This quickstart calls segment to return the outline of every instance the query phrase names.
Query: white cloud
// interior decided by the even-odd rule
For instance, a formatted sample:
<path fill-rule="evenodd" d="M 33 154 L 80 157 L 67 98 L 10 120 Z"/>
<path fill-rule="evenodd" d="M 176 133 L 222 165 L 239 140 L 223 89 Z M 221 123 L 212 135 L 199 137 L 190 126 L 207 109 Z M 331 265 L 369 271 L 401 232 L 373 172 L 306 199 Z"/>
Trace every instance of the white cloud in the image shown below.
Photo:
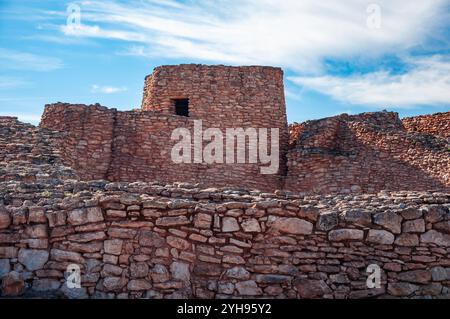
<path fill-rule="evenodd" d="M 7 76 L 0 76 L 0 90 L 7 89 L 12 89 L 20 87 L 22 87 L 29 84 L 29 82 L 19 78 Z"/>
<path fill-rule="evenodd" d="M 85 37 L 92 37 L 112 39 L 118 40 L 138 42 L 146 41 L 146 36 L 135 32 L 131 32 L 120 30 L 104 30 L 97 26 L 87 26 L 82 24 L 76 27 L 72 26 L 63 25 L 61 29 L 66 36 Z"/>
<path fill-rule="evenodd" d="M 0 68 L 7 69 L 23 70 L 32 71 L 50 71 L 62 68 L 63 64 L 61 60 L 57 58 L 50 57 L 33 54 L 25 52 L 18 51 L 2 48 L 0 48 Z"/>
<path fill-rule="evenodd" d="M 92 85 L 91 90 L 92 93 L 96 93 L 111 94 L 123 92 L 128 90 L 127 89 L 126 87 L 118 87 L 108 86 Z"/>
<path fill-rule="evenodd" d="M 434 32 L 436 26 L 445 23 L 442 8 L 449 1 L 445 0 L 435 0 L 423 1 L 408 4 L 403 0 L 378 0 L 381 10 L 381 29 L 368 28 L 366 22 L 368 15 L 366 11 L 369 2 L 364 0 L 331 1 L 323 2 L 312 0 L 224 0 L 211 2 L 207 0 L 190 1 L 184 2 L 154 0 L 150 1 L 91 1 L 81 1 L 81 27 L 73 30 L 65 26 L 61 29 L 66 35 L 105 38 L 139 43 L 152 49 L 133 51 L 138 55 L 146 54 L 151 55 L 162 53 L 166 56 L 234 64 L 266 64 L 282 66 L 305 72 L 320 72 L 322 58 L 340 58 L 363 54 L 375 56 L 379 54 L 402 51 L 419 44 Z"/>
<path fill-rule="evenodd" d="M 409 64 L 409 71 L 403 74 L 392 74 L 386 71 L 381 71 L 347 77 L 329 76 L 307 77 L 289 77 L 290 80 L 304 88 L 308 88 L 330 96 L 337 100 L 347 102 L 354 104 L 369 105 L 373 105 L 381 107 L 392 106 L 408 108 L 420 105 L 440 104 L 443 105 L 450 103 L 450 59 L 442 56 L 433 56 L 424 58 L 406 59 Z"/>

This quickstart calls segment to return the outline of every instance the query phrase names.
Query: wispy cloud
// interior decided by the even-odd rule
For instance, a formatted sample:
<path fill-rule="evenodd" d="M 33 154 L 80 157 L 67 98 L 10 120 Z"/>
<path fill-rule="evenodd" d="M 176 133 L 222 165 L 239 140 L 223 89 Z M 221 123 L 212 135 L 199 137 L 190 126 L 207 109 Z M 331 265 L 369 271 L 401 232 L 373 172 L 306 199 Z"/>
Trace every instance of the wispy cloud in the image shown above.
<path fill-rule="evenodd" d="M 419 44 L 426 38 L 433 34 L 436 25 L 443 23 L 442 8 L 448 1 L 444 0 L 421 1 L 412 5 L 406 5 L 403 0 L 379 0 L 382 22 L 380 30 L 368 28 L 366 22 L 368 1 L 350 0 L 343 2 L 319 2 L 315 0 L 225 0 L 212 2 L 205 0 L 178 2 L 174 1 L 107 1 L 91 1 L 80 1 L 82 26 L 74 29 L 63 26 L 62 31 L 69 36 L 105 38 L 130 42 L 136 42 L 142 45 L 137 51 L 135 46 L 130 52 L 140 56 L 164 53 L 167 57 L 178 57 L 234 64 L 266 64 L 282 66 L 304 72 L 320 72 L 322 59 L 326 57 L 347 57 L 360 54 L 376 56 L 388 52 L 398 52 Z"/>
<path fill-rule="evenodd" d="M 410 58 L 406 60 L 409 64 L 409 71 L 403 74 L 392 74 L 387 71 L 379 71 L 366 74 L 347 77 L 331 76 L 305 77 L 289 77 L 290 80 L 304 88 L 308 88 L 330 96 L 337 100 L 347 102 L 354 104 L 371 105 L 382 107 L 395 105 L 401 107 L 408 108 L 420 105 L 443 104 L 450 104 L 450 58 L 441 56 L 430 56 L 432 57 Z"/>
<path fill-rule="evenodd" d="M 91 86 L 91 92 L 94 93 L 111 94 L 123 92 L 128 90 L 127 89 L 126 87 L 103 86 L 102 86 L 94 84 L 94 85 Z"/>
<path fill-rule="evenodd" d="M 7 89 L 13 89 L 25 86 L 29 84 L 30 83 L 20 78 L 8 76 L 4 76 L 0 75 L 0 90 Z"/>
<path fill-rule="evenodd" d="M 62 60 L 58 58 L 50 57 L 24 52 L 2 48 L 0 48 L 0 68 L 7 69 L 21 70 L 34 71 L 50 71 L 62 68 L 63 66 Z"/>

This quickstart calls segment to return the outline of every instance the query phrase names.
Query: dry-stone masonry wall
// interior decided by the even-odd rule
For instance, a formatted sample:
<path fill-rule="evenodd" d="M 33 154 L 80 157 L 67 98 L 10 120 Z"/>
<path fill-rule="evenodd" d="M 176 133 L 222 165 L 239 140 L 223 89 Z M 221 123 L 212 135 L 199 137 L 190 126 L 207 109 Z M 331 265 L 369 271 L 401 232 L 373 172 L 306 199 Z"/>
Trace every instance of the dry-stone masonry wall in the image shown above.
<path fill-rule="evenodd" d="M 46 106 L 40 127 L 24 124 L 11 117 L 0 117 L 0 297 L 129 298 L 237 298 L 256 297 L 279 298 L 450 298 L 450 173 L 449 112 L 399 120 L 397 113 L 383 112 L 340 116 L 292 125 L 287 129 L 281 69 L 266 67 L 238 67 L 183 65 L 158 67 L 145 81 L 142 110 L 123 112 L 97 105 L 76 105 L 59 103 Z M 177 128 L 193 129 L 194 120 L 202 120 L 204 129 L 214 127 L 223 130 L 231 127 L 278 128 L 280 132 L 280 169 L 276 175 L 261 175 L 259 164 L 176 164 L 171 161 L 171 132 Z M 66 285 L 67 267 L 72 264 L 80 265 L 82 288 L 71 289 Z M 370 264 L 381 268 L 381 287 L 370 289 L 366 282 Z M 175 99 L 189 99 L 189 117 L 175 115 Z"/>
<path fill-rule="evenodd" d="M 432 116 L 428 126 L 418 119 L 420 129 L 411 129 L 412 124 L 403 124 L 396 113 L 388 112 L 378 112 L 350 116 L 346 114 L 290 126 L 291 137 L 290 144 L 291 149 L 288 153 L 288 169 L 284 188 L 293 191 L 325 194 L 338 193 L 373 193 L 382 190 L 418 190 L 437 189 L 446 190 L 450 189 L 450 139 L 444 136 L 449 133 L 447 117 L 450 113 Z M 429 134 L 424 127 L 429 127 L 431 131 L 439 131 L 439 135 Z M 405 123 L 415 122 L 408 118 Z"/>
<path fill-rule="evenodd" d="M 403 124 L 408 131 L 426 133 L 431 135 L 440 136 L 448 138 L 450 137 L 450 111 L 445 113 L 438 113 L 430 115 L 426 115 L 406 118 L 402 119 Z"/>
<path fill-rule="evenodd" d="M 32 125 L 19 122 L 17 118 L 13 117 L 0 117 L 0 181 L 4 181 L 19 180 L 28 182 L 41 181 L 58 181 L 61 179 L 75 179 L 79 177 L 71 167 L 64 166 L 60 146 L 63 143 L 64 135 L 58 132 L 38 128 Z"/>
<path fill-rule="evenodd" d="M 373 195 L 301 196 L 280 192 L 275 194 L 218 189 L 203 189 L 187 184 L 164 185 L 143 183 L 67 182 L 56 185 L 9 181 L 0 184 L 0 275 L 2 283 L 1 296 L 91 298 L 179 298 L 183 297 L 214 298 L 256 297 L 279 298 L 350 298 L 383 297 L 449 298 L 450 289 L 450 194 L 439 192 L 383 192 Z M 69 289 L 65 283 L 66 269 L 69 264 L 79 264 L 82 288 Z M 367 266 L 375 264 L 381 268 L 381 287 L 370 289 L 366 286 Z"/>
<path fill-rule="evenodd" d="M 277 174 L 261 175 L 260 164 L 238 163 L 233 164 L 221 163 L 208 164 L 202 163 L 174 163 L 171 158 L 171 150 L 178 140 L 171 140 L 171 135 L 174 130 L 180 128 L 187 128 L 193 135 L 194 127 L 194 120 L 190 117 L 185 117 L 149 111 L 136 111 L 122 112 L 97 105 L 89 105 L 54 104 L 46 106 L 41 122 L 40 127 L 59 131 L 64 133 L 65 139 L 58 144 L 66 164 L 75 169 L 83 180 L 102 179 L 113 181 L 153 181 L 174 182 L 181 181 L 194 183 L 198 182 L 212 186 L 230 186 L 252 188 L 266 190 L 280 189 L 282 185 L 282 177 Z"/>
<path fill-rule="evenodd" d="M 193 65 L 159 66 L 146 78 L 141 110 L 122 112 L 97 105 L 75 105 L 59 103 L 46 106 L 40 127 L 66 133 L 64 140 L 57 144 L 65 164 L 73 168 L 83 180 L 106 179 L 112 181 L 127 181 L 200 182 L 209 186 L 232 186 L 270 191 L 281 189 L 312 194 L 371 193 L 383 190 L 450 190 L 450 140 L 450 112 L 410 118 L 401 121 L 396 113 L 388 112 L 369 113 L 351 116 L 345 114 L 320 120 L 291 125 L 288 132 L 284 98 L 283 73 L 280 68 L 254 66 L 246 67 Z M 262 164 L 249 164 L 247 153 L 246 164 L 208 163 L 175 164 L 171 158 L 172 147 L 179 141 L 170 138 L 174 129 L 185 128 L 190 130 L 194 148 L 194 120 L 202 120 L 203 129 L 218 128 L 224 136 L 223 145 L 227 145 L 226 128 L 275 128 L 279 130 L 279 171 L 272 175 L 261 174 Z M 188 99 L 189 117 L 176 115 L 176 99 Z M 204 140 L 201 150 L 209 143 Z M 234 153 L 240 147 L 236 143 Z M 227 157 L 225 148 L 223 159 Z"/>

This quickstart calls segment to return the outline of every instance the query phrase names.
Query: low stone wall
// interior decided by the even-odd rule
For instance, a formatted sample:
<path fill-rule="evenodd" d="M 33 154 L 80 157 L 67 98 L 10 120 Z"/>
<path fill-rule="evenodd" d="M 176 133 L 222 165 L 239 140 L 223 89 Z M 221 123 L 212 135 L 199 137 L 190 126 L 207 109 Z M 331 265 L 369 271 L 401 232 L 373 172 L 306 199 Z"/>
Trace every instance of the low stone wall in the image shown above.
<path fill-rule="evenodd" d="M 379 297 L 446 298 L 450 297 L 450 194 L 434 192 L 382 192 L 375 195 L 302 196 L 281 192 L 275 194 L 219 189 L 201 189 L 189 184 L 166 185 L 139 183 L 111 183 L 97 181 L 93 182 L 67 182 L 57 185 L 30 184 L 18 182 L 0 183 L 0 275 L 2 283 L 2 296 L 34 296 L 84 298 L 223 298 L 257 297 L 278 298 L 354 298 Z M 66 284 L 67 266 L 76 263 L 81 269 L 81 288 L 69 289 Z M 367 266 L 375 264 L 381 268 L 381 288 L 367 288 Z"/>
<path fill-rule="evenodd" d="M 59 147 L 65 144 L 64 134 L 57 132 L 39 128 L 32 125 L 20 122 L 16 117 L 8 117 L 0 116 L 0 182 L 9 181 L 40 182 L 53 180 L 58 181 L 64 179 L 78 179 L 76 172 L 70 167 L 64 166 Z"/>
<path fill-rule="evenodd" d="M 405 118 L 402 119 L 402 123 L 407 130 L 413 132 L 420 132 L 443 137 L 450 138 L 450 112 L 441 112 L 443 113 L 438 113 L 427 115 L 418 116 Z"/>
<path fill-rule="evenodd" d="M 450 190 L 450 142 L 448 138 L 406 130 L 396 112 L 376 112 L 353 115 L 345 114 L 320 120 L 310 121 L 290 127 L 291 136 L 297 136 L 296 140 L 291 140 L 288 155 L 288 169 L 284 189 L 299 192 L 323 194 L 342 193 L 373 193 L 383 190 L 409 190 L 413 191 L 434 189 Z"/>

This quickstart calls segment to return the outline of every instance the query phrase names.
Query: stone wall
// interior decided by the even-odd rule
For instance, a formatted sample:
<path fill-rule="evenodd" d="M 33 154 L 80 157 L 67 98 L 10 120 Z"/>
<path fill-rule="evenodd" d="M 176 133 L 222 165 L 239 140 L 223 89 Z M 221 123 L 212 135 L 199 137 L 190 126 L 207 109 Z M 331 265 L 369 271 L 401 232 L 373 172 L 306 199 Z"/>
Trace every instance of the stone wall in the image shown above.
<path fill-rule="evenodd" d="M 64 166 L 60 151 L 60 146 L 65 144 L 64 135 L 58 132 L 38 128 L 30 124 L 21 123 L 16 117 L 0 117 L 0 181 L 25 181 L 27 182 L 58 181 L 62 179 L 77 179 L 78 177 L 75 171 L 70 167 Z"/>
<path fill-rule="evenodd" d="M 449 151 L 450 141 L 442 135 L 436 136 L 420 132 L 406 130 L 396 112 L 376 112 L 349 116 L 345 114 L 333 117 L 290 126 L 291 137 L 288 155 L 288 169 L 284 189 L 300 192 L 327 194 L 340 193 L 373 193 L 383 190 L 407 190 L 450 189 L 450 155 Z M 443 124 L 446 116 L 442 116 Z"/>
<path fill-rule="evenodd" d="M 286 167 L 285 159 L 288 139 L 287 122 L 282 69 L 277 67 L 249 66 L 234 67 L 219 65 L 214 66 L 193 64 L 182 64 L 184 65 L 161 66 L 154 69 L 153 73 L 145 79 L 142 110 L 159 112 L 170 115 L 175 114 L 174 99 L 189 99 L 189 117 L 193 119 L 202 119 L 204 128 L 218 128 L 222 129 L 231 128 L 274 128 L 279 129 L 280 159 L 280 175 L 284 175 Z"/>
<path fill-rule="evenodd" d="M 280 189 L 313 194 L 372 193 L 382 190 L 450 190 L 450 169 L 449 112 L 400 120 L 396 113 L 388 112 L 367 113 L 350 116 L 345 114 L 329 118 L 290 125 L 288 130 L 286 119 L 282 69 L 258 66 L 242 67 L 191 65 L 159 66 L 146 78 L 141 110 L 122 112 L 97 105 L 75 105 L 59 103 L 46 106 L 40 127 L 65 133 L 64 139 L 56 144 L 64 164 L 71 167 L 83 180 L 102 179 L 113 181 L 149 181 L 201 183 L 213 187 L 229 186 L 272 191 Z M 261 164 L 226 164 L 212 163 L 174 164 L 169 155 L 176 142 L 169 138 L 175 128 L 186 128 L 192 131 L 195 120 L 202 120 L 203 129 L 216 128 L 221 130 L 226 145 L 225 128 L 279 128 L 279 171 L 273 175 L 261 175 Z M 189 99 L 189 117 L 175 115 L 175 99 Z M 235 154 L 238 149 L 237 143 L 234 148 Z"/>
<path fill-rule="evenodd" d="M 40 127 L 44 129 L 49 129 L 65 133 L 62 141 L 54 146 L 60 151 L 64 163 L 69 166 L 79 173 L 80 178 L 85 180 L 102 179 L 106 179 L 112 156 L 112 149 L 113 135 L 117 111 L 98 105 L 92 105 L 88 106 L 75 104 L 59 103 L 45 106 L 41 121 Z"/>
<path fill-rule="evenodd" d="M 443 137 L 450 138 L 450 111 L 445 113 L 437 113 L 435 114 L 418 116 L 414 117 L 410 117 L 402 119 L 403 124 L 405 128 L 409 131 L 414 132 L 420 132 Z"/>
<path fill-rule="evenodd" d="M 112 181 L 151 181 L 174 182 L 183 181 L 219 187 L 229 186 L 271 190 L 279 189 L 282 185 L 282 178 L 279 174 L 271 175 L 260 174 L 261 164 L 237 164 L 218 163 L 210 164 L 202 163 L 176 164 L 171 159 L 171 152 L 173 147 L 178 141 L 171 140 L 171 133 L 178 128 L 186 128 L 190 130 L 193 136 L 194 118 L 149 111 L 133 111 L 123 112 L 96 105 L 76 105 L 59 103 L 46 105 L 40 126 L 42 128 L 56 130 L 64 133 L 64 139 L 54 147 L 60 150 L 64 163 L 73 168 L 83 180 L 104 179 Z M 280 155 L 280 170 L 283 169 L 285 155 Z M 233 151 L 237 152 L 237 143 Z M 226 135 L 223 129 L 224 140 Z M 204 129 L 209 127 L 204 124 Z"/>
<path fill-rule="evenodd" d="M 434 192 L 382 192 L 376 195 L 301 196 L 280 192 L 275 194 L 215 189 L 200 189 L 188 184 L 163 185 L 142 183 L 66 182 L 59 185 L 15 182 L 0 184 L 0 275 L 2 283 L 2 296 L 92 298 L 227 298 L 250 297 L 285 298 L 354 298 L 379 297 L 448 298 L 450 289 L 450 194 Z M 82 289 L 68 289 L 64 281 L 68 264 L 79 264 L 82 275 Z M 367 266 L 376 263 L 381 269 L 381 288 L 370 289 L 366 286 Z"/>
<path fill-rule="evenodd" d="M 193 131 L 193 118 L 152 111 L 137 111 L 121 112 L 103 107 L 65 104 L 46 105 L 40 127 L 65 132 L 63 138 L 54 143 L 66 165 L 72 167 L 84 180 L 105 179 L 112 181 L 127 181 L 200 182 L 205 185 L 218 187 L 229 186 L 259 189 L 268 191 L 283 189 L 298 192 L 323 194 L 342 193 L 373 193 L 382 190 L 426 190 L 433 189 L 448 190 L 450 186 L 450 143 L 444 129 L 438 136 L 412 130 L 410 124 L 405 124 L 406 129 L 396 113 L 387 112 L 369 113 L 351 116 L 343 115 L 291 125 L 289 142 L 290 148 L 287 154 L 288 168 L 284 175 L 264 175 L 260 173 L 260 164 L 175 164 L 170 160 L 171 147 L 177 142 L 169 140 L 173 129 L 183 127 Z M 431 130 L 438 125 L 429 124 Z M 408 118 L 405 123 L 413 123 Z"/>

